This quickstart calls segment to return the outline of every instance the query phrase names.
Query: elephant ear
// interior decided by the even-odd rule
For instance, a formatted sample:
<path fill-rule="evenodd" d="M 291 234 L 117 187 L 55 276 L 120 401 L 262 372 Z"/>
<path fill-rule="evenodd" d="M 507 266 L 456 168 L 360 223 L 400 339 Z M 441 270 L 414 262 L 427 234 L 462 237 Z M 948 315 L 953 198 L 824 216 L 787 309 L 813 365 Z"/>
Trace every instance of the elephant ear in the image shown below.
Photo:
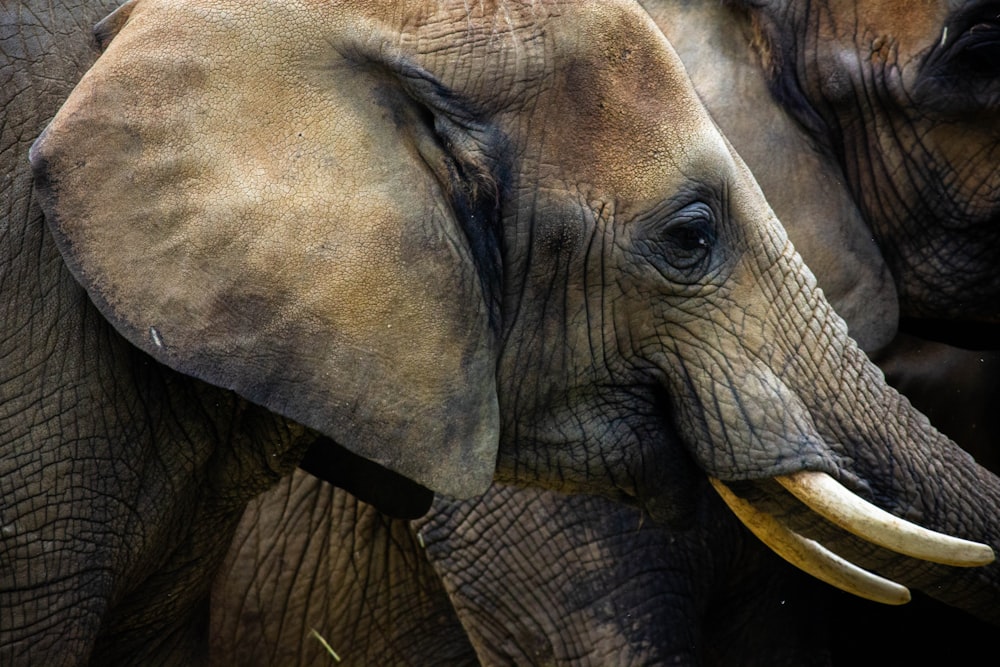
<path fill-rule="evenodd" d="M 225 388 L 325 434 L 350 451 L 439 492 L 460 498 L 483 492 L 492 479 L 498 442 L 498 407 L 495 387 L 498 187 L 482 187 L 492 172 L 485 152 L 431 100 L 417 100 L 414 85 L 390 67 L 354 53 L 316 25 L 277 8 L 248 3 L 223 10 L 212 4 L 138 2 L 127 5 L 97 27 L 98 40 L 107 46 L 31 151 L 43 209 L 68 265 L 103 313 L 130 341 L 170 367 Z"/>

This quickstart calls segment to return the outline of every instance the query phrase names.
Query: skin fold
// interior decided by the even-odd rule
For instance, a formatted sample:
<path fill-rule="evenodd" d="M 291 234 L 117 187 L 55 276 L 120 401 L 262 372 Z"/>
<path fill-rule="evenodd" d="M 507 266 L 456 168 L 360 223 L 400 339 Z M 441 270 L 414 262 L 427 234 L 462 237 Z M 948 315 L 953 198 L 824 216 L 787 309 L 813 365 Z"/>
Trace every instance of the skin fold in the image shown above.
<path fill-rule="evenodd" d="M 740 494 L 779 514 L 799 504 L 768 480 L 803 470 L 827 472 L 888 509 L 996 546 L 997 521 L 976 508 L 999 506 L 1000 486 L 899 398 L 851 340 L 785 236 L 751 176 L 703 111 L 676 56 L 644 13 L 631 3 L 495 5 L 162 3 L 133 2 L 97 25 L 98 61 L 88 47 L 64 57 L 60 37 L 91 25 L 90 9 L 22 7 L 4 64 L 24 85 L 4 89 L 24 110 L 3 139 L 14 163 L 30 155 L 34 184 L 23 170 L 9 187 L 23 208 L 5 213 L 3 292 L 12 316 L 4 320 L 3 419 L 3 549 L 0 654 L 3 663 L 196 664 L 204 657 L 207 589 L 246 501 L 289 473 L 310 446 L 343 447 L 438 492 L 467 496 L 498 480 L 629 500 L 662 521 L 692 522 L 706 473 L 738 486 Z M 914 586 L 977 587 L 989 603 L 995 568 L 920 567 L 861 545 L 858 556 Z M 799 514 L 798 528 L 824 540 L 839 535 L 825 524 Z M 31 74 L 31 64 L 52 54 L 63 76 Z M 59 82 L 55 92 L 37 93 L 38 78 Z M 884 477 L 889 460 L 908 474 Z"/>
<path fill-rule="evenodd" d="M 862 601 L 806 579 L 767 552 L 728 515 L 706 487 L 695 524 L 683 530 L 655 526 L 639 513 L 593 498 L 563 498 L 556 494 L 497 486 L 479 500 L 458 504 L 439 499 L 427 517 L 413 524 L 483 664 L 669 664 L 856 665 L 935 660 L 971 660 L 982 654 L 995 629 L 992 625 L 921 594 L 902 609 Z M 772 102 L 752 43 L 753 28 L 729 7 L 649 1 L 645 4 L 685 61 L 701 97 L 748 164 L 791 237 L 849 327 L 904 390 L 925 398 L 930 417 L 987 465 L 992 463 L 988 427 L 969 431 L 969 415 L 980 414 L 962 391 L 989 388 L 987 382 L 969 382 L 963 364 L 989 378 L 989 357 L 937 344 L 935 361 L 927 363 L 927 342 L 902 355 L 905 336 L 888 345 L 896 331 L 896 286 L 876 245 L 835 161 L 816 149 L 808 134 Z M 220 579 L 215 589 L 214 608 L 227 610 L 224 619 L 212 625 L 217 656 L 245 643 L 269 656 L 275 645 L 297 648 L 303 665 L 317 650 L 301 640 L 301 623 L 286 624 L 281 637 L 256 637 L 231 611 L 237 607 L 245 617 L 289 618 L 284 606 L 245 602 L 244 591 L 271 590 L 274 568 L 252 568 L 257 556 L 235 548 L 229 555 L 243 570 Z M 251 535 L 283 522 L 280 491 L 257 500 L 239 529 Z M 315 568 L 302 575 L 308 590 L 340 589 L 341 571 Z M 317 614 L 309 622 L 321 622 L 342 647 L 353 645 L 352 633 Z M 352 518 L 331 516 L 311 528 L 314 537 L 341 530 Z M 946 409 L 941 401 L 943 391 L 955 392 L 956 402 Z M 977 608 L 975 600 L 952 598 L 956 605 Z M 949 369 L 950 376 L 927 373 L 935 367 Z M 301 479 L 298 494 L 313 483 Z M 739 577 L 727 574 L 738 563 Z"/>

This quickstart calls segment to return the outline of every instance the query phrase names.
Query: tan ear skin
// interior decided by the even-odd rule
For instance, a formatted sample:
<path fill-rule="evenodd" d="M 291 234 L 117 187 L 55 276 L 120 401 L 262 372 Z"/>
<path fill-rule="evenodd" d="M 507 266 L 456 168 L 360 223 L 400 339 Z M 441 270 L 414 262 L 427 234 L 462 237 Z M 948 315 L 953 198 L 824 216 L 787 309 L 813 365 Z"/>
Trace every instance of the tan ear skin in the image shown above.
<path fill-rule="evenodd" d="M 227 24 L 227 18 L 184 15 L 199 8 L 156 8 L 136 2 L 111 15 L 96 32 L 106 50 L 34 146 L 31 156 L 46 217 L 69 266 L 107 318 L 133 343 L 170 367 L 223 387 L 327 435 L 348 450 L 441 493 L 464 498 L 484 491 L 492 478 L 498 440 L 498 413 L 495 383 L 495 296 L 499 273 L 491 225 L 497 189 L 468 187 L 465 181 L 487 170 L 459 137 L 441 138 L 437 109 L 417 102 L 382 62 L 348 62 L 328 40 L 304 37 L 293 54 L 280 30 L 266 36 Z M 229 54 L 255 54 L 241 63 Z"/>

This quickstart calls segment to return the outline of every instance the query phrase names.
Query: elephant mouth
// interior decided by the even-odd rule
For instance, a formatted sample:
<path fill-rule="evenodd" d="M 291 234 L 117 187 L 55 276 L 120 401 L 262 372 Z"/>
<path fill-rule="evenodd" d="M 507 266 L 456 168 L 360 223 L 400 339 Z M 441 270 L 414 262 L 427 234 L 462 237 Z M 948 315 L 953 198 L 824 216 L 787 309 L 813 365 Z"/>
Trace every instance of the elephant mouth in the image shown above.
<path fill-rule="evenodd" d="M 826 473 L 804 471 L 774 478 L 777 483 L 813 512 L 832 524 L 870 543 L 909 557 L 931 562 L 960 567 L 974 567 L 990 564 L 995 557 L 991 546 L 954 537 L 927 529 L 902 519 L 858 497 Z M 741 522 L 779 556 L 811 575 L 846 592 L 877 602 L 893 605 L 904 604 L 910 600 L 910 592 L 905 586 L 871 572 L 834 553 L 819 542 L 802 535 L 789 526 L 782 518 L 759 507 L 755 503 L 736 494 L 727 484 L 710 476 L 710 483 Z"/>

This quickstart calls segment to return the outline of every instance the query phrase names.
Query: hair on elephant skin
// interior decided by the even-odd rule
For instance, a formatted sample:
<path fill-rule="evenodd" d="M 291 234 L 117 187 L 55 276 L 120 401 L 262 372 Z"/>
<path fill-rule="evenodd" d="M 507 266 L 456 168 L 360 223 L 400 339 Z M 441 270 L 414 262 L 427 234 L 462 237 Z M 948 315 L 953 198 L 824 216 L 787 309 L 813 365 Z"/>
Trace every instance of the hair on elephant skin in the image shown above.
<path fill-rule="evenodd" d="M 640 6 L 630 2 L 352 3 L 132 0 L 89 28 L 110 6 L 40 3 L 4 8 L 3 69 L 17 85 L 4 87 L 3 159 L 11 164 L 0 244 L 4 311 L 0 374 L 3 556 L 0 567 L 0 662 L 16 664 L 197 664 L 205 659 L 209 586 L 247 501 L 306 461 L 309 469 L 401 509 L 428 503 L 431 491 L 462 498 L 486 491 L 492 479 L 626 501 L 675 526 L 695 522 L 705 475 L 747 522 L 769 524 L 769 544 L 780 550 L 808 535 L 918 589 L 940 585 L 942 598 L 994 601 L 998 536 L 1000 484 L 892 390 L 851 338 L 794 249 L 750 173 L 703 109 L 675 53 Z M 864 531 L 865 519 L 847 519 L 848 535 L 812 510 L 828 513 L 827 491 L 851 508 L 862 498 L 964 540 L 943 540 L 894 521 L 895 530 Z M 829 552 L 817 548 L 801 566 L 877 597 L 905 600 L 906 588 L 855 569 L 831 573 Z"/>
<path fill-rule="evenodd" d="M 445 585 L 437 594 L 449 596 L 482 664 L 533 664 L 870 665 L 974 660 L 986 650 L 996 626 L 960 610 L 918 593 L 912 603 L 898 609 L 864 601 L 807 580 L 766 551 L 706 494 L 693 528 L 671 529 L 656 525 L 636 512 L 596 498 L 567 498 L 544 492 L 496 486 L 478 500 L 461 503 L 436 502 L 427 518 L 412 523 L 420 548 Z M 935 361 L 928 363 L 925 343 L 908 355 L 900 354 L 905 336 L 894 341 L 898 317 L 895 283 L 838 166 L 828 154 L 815 151 L 809 135 L 772 101 L 743 15 L 720 4 L 651 2 L 644 4 L 677 49 L 708 109 L 748 164 L 803 257 L 863 348 L 885 360 L 887 374 L 917 396 L 937 396 L 939 405 L 924 403 L 932 418 L 989 466 L 990 452 L 979 447 L 991 431 L 971 432 L 966 422 L 982 412 L 968 403 L 988 398 L 989 382 L 969 382 L 959 358 L 986 367 L 976 371 L 990 378 L 985 358 L 936 344 Z M 296 572 L 296 582 L 280 581 L 273 560 L 290 556 L 283 548 L 264 554 L 234 547 L 229 556 L 240 569 L 225 572 L 214 593 L 213 643 L 219 657 L 244 646 L 267 662 L 279 647 L 298 652 L 296 664 L 308 664 L 320 649 L 301 639 L 306 621 L 322 625 L 343 648 L 354 645 L 347 609 L 301 611 L 302 601 L 316 599 L 316 590 L 340 591 L 344 573 L 335 567 L 306 566 Z M 250 539 L 278 532 L 290 515 L 283 487 L 253 504 L 239 530 Z M 354 521 L 351 513 L 315 519 L 309 530 L 312 542 L 289 553 L 314 566 L 309 554 L 330 546 L 321 536 L 342 531 Z M 963 389 L 983 392 L 939 413 L 941 394 Z M 284 619 L 281 631 L 265 637 L 243 619 Z M 294 498 L 336 493 L 304 479 L 294 482 Z M 404 654 L 432 660 L 433 648 L 407 653 L 407 642 L 394 635 L 391 644 Z M 432 633 L 449 643 L 460 630 L 452 625 L 452 634 L 437 628 Z M 347 651 L 344 660 L 365 664 L 364 654 Z M 274 588 L 282 590 L 281 604 L 269 604 Z M 947 367 L 951 376 L 926 374 Z M 355 562 L 372 556 L 354 551 Z"/>

